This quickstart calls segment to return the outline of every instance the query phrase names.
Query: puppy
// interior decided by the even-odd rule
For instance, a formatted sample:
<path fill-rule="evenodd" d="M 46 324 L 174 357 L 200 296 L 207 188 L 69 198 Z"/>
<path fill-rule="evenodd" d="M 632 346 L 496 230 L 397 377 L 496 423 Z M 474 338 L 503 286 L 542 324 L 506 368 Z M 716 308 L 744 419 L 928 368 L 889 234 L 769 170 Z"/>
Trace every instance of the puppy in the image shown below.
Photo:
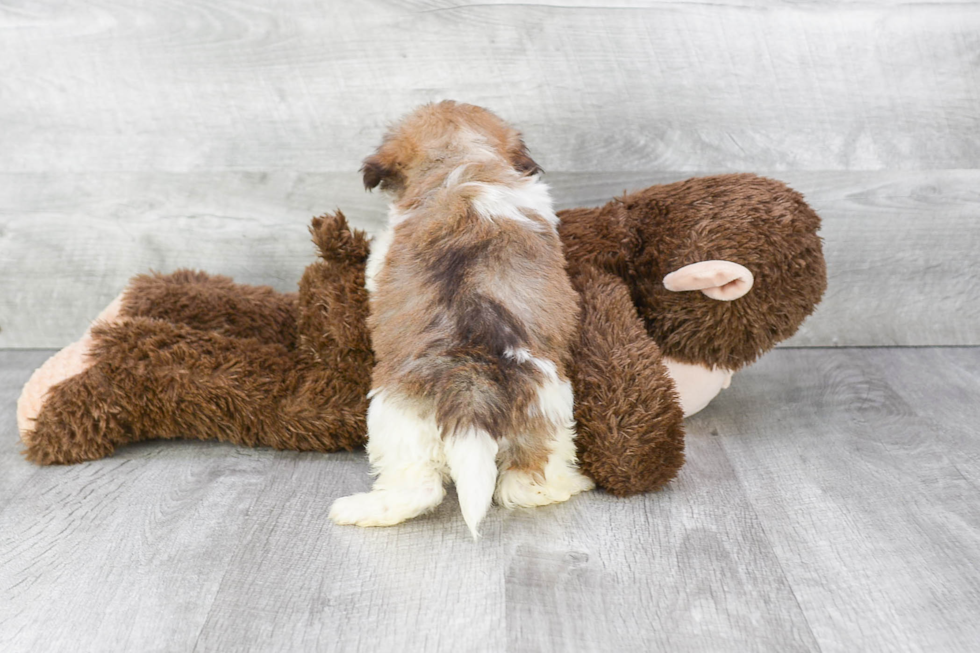
<path fill-rule="evenodd" d="M 569 282 L 548 189 L 538 178 L 539 168 L 529 156 L 519 133 L 487 110 L 474 106 L 447 101 L 421 107 L 393 128 L 362 168 L 366 188 L 380 187 L 392 194 L 387 231 L 374 242 L 367 266 L 367 288 L 371 292 L 369 325 L 376 357 L 368 416 L 368 453 L 376 479 L 372 491 L 336 500 L 329 514 L 336 523 L 366 526 L 393 525 L 432 510 L 443 500 L 446 476 L 454 480 L 463 516 L 474 537 L 493 499 L 505 507 L 538 506 L 563 501 L 594 484 L 576 469 L 572 391 L 565 369 L 578 318 L 577 296 Z"/>

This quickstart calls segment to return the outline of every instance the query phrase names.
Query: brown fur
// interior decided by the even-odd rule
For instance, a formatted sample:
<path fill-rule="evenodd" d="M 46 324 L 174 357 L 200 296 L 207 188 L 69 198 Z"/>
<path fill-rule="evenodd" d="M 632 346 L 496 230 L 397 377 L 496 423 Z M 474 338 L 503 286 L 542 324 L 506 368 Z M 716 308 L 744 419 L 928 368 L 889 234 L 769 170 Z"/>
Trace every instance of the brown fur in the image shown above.
<path fill-rule="evenodd" d="M 730 174 L 689 180 L 650 188 L 616 199 L 599 208 L 562 211 L 560 231 L 571 269 L 584 264 L 594 265 L 623 279 L 647 328 L 663 354 L 682 362 L 739 370 L 794 333 L 819 302 L 826 288 L 826 268 L 818 232 L 820 219 L 799 194 L 780 182 L 748 174 Z M 755 276 L 755 285 L 747 295 L 731 302 L 713 300 L 698 292 L 668 292 L 661 283 L 665 275 L 693 262 L 718 259 L 727 260 L 746 266 Z"/>
<path fill-rule="evenodd" d="M 298 306 L 296 295 L 280 295 L 269 289 L 230 284 L 229 279 L 188 271 L 135 278 L 124 297 L 121 323 L 95 327 L 94 366 L 52 388 L 37 421 L 25 455 L 39 464 L 71 463 L 105 457 L 120 445 L 152 438 L 216 439 L 248 446 L 266 445 L 279 449 L 323 451 L 354 448 L 363 444 L 367 393 L 373 357 L 364 323 L 368 298 L 363 287 L 363 267 L 368 243 L 361 232 L 350 232 L 342 214 L 315 219 L 311 231 L 321 250 L 321 259 L 307 268 L 301 282 Z"/>
<path fill-rule="evenodd" d="M 138 275 L 132 279 L 123 297 L 122 315 L 157 319 L 191 326 L 198 330 L 215 332 L 230 337 L 256 339 L 264 343 L 277 343 L 289 348 L 295 347 L 297 336 L 296 312 L 297 308 L 297 293 L 278 293 L 268 286 L 259 287 L 236 284 L 228 277 L 189 270 L 179 270 L 169 275 L 153 274 Z"/>
<path fill-rule="evenodd" d="M 506 124 L 492 113 L 480 107 L 451 101 L 445 101 L 425 106 L 403 119 L 396 130 L 389 131 L 377 152 L 363 161 L 362 170 L 365 188 L 372 189 L 380 185 L 383 189 L 399 195 L 401 200 L 409 204 L 432 188 L 431 179 L 428 183 L 425 178 L 433 173 L 438 176 L 445 163 L 444 156 L 458 157 L 467 155 L 465 141 L 458 138 L 458 129 L 463 128 L 481 136 L 492 149 L 503 157 L 510 167 L 527 176 L 541 170 L 530 157 L 519 132 Z M 499 164 L 491 163 L 485 170 L 489 170 L 492 178 L 499 174 Z"/>
<path fill-rule="evenodd" d="M 575 389 L 579 452 L 583 471 L 618 496 L 656 489 L 673 478 L 683 461 L 683 430 L 672 384 L 661 365 L 659 351 L 689 362 L 740 368 L 795 331 L 820 299 L 826 281 L 816 216 L 795 192 L 778 182 L 749 175 L 726 175 L 652 187 L 597 208 L 562 211 L 560 233 L 582 309 L 579 335 L 568 368 Z M 367 346 L 367 295 L 362 286 L 366 244 L 361 233 L 349 231 L 340 214 L 313 224 L 322 258 L 305 271 L 298 298 L 231 284 L 226 279 L 195 273 L 136 278 L 128 291 L 124 313 L 134 319 L 95 333 L 99 344 L 94 367 L 52 389 L 29 439 L 26 456 L 40 464 L 71 463 L 109 456 L 119 444 L 157 437 L 195 437 L 302 450 L 333 451 L 362 445 L 372 356 Z M 713 302 L 698 292 L 670 293 L 658 289 L 664 274 L 689 262 L 722 257 L 747 265 L 758 279 L 751 293 L 733 302 Z M 291 374 L 285 361 L 303 360 L 302 373 Z M 220 371 L 222 383 L 214 384 L 214 370 Z M 280 422 L 281 414 L 303 417 Z M 236 410 L 223 408 L 231 400 Z"/>
<path fill-rule="evenodd" d="M 548 421 L 532 408 L 545 375 L 533 362 L 517 360 L 511 353 L 524 348 L 534 357 L 555 362 L 560 380 L 568 380 L 563 367 L 578 319 L 577 297 L 568 279 L 558 233 L 545 217 L 527 210 L 522 223 L 501 215 L 480 215 L 474 201 L 479 191 L 470 182 L 509 188 L 538 182 L 525 176 L 534 167 L 517 132 L 488 111 L 471 105 L 444 102 L 419 108 L 386 137 L 378 152 L 364 163 L 365 184 L 381 183 L 395 194 L 394 215 L 411 215 L 393 228 L 393 240 L 378 278 L 368 322 L 377 359 L 372 387 L 433 402 L 436 422 L 446 436 L 476 429 L 510 441 L 513 464 L 523 468 L 544 468 L 551 434 Z"/>
<path fill-rule="evenodd" d="M 627 287 L 618 277 L 593 267 L 579 267 L 574 282 L 581 295 L 582 311 L 578 344 L 574 351 L 572 374 L 576 402 L 575 415 L 578 426 L 577 447 L 582 471 L 609 492 L 621 496 L 658 489 L 672 479 L 683 464 L 683 414 L 657 346 L 646 332 L 632 305 Z"/>

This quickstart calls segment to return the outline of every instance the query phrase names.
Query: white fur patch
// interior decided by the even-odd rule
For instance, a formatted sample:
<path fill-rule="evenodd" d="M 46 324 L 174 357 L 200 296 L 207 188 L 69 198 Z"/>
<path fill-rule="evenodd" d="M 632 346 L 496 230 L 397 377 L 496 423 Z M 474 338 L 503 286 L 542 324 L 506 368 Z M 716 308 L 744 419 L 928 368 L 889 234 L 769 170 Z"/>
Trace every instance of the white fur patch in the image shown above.
<path fill-rule="evenodd" d="M 567 381 L 561 381 L 556 378 L 545 381 L 538 390 L 538 397 L 537 408 L 546 419 L 556 425 L 571 428 L 574 422 L 573 405 L 573 393 L 571 383 Z"/>
<path fill-rule="evenodd" d="M 578 470 L 576 456 L 573 405 L 573 392 L 570 382 L 559 380 L 554 363 L 544 359 L 532 358 L 531 360 L 550 376 L 538 389 L 538 400 L 531 410 L 539 410 L 553 426 L 549 457 L 544 469 L 543 482 L 528 472 L 520 470 L 506 470 L 501 473 L 495 494 L 496 501 L 506 508 L 540 506 L 567 500 L 573 495 L 593 488 L 595 484 Z"/>
<path fill-rule="evenodd" d="M 472 201 L 473 206 L 480 215 L 487 219 L 504 218 L 513 220 L 539 230 L 541 225 L 527 216 L 522 210 L 533 212 L 540 216 L 550 227 L 556 228 L 559 220 L 554 212 L 548 186 L 536 178 L 518 180 L 514 185 L 494 184 L 479 182 L 468 182 L 459 184 L 460 188 L 466 187 L 475 188 L 480 192 Z"/>
<path fill-rule="evenodd" d="M 498 444 L 486 431 L 472 430 L 455 435 L 447 439 L 444 444 L 446 458 L 452 479 L 455 483 L 463 518 L 475 540 L 479 537 L 478 529 L 492 502 L 497 478 L 496 458 L 498 451 Z"/>
<path fill-rule="evenodd" d="M 376 235 L 371 241 L 369 254 L 365 269 L 365 287 L 369 293 L 373 293 L 377 291 L 377 278 L 383 269 L 385 264 L 385 260 L 394 236 L 393 229 L 390 225 L 382 232 Z"/>
<path fill-rule="evenodd" d="M 556 424 L 571 424 L 573 420 L 573 392 L 570 382 L 559 380 L 556 364 L 549 360 L 532 356 L 528 348 L 510 348 L 504 351 L 504 356 L 520 363 L 530 362 L 540 370 L 545 376 L 545 381 L 538 390 L 538 402 L 530 407 L 532 414 L 540 414 L 550 421 Z"/>
<path fill-rule="evenodd" d="M 497 476 L 497 443 L 484 431 L 469 431 L 444 440 L 435 421 L 434 414 L 430 407 L 409 399 L 390 395 L 386 390 L 374 391 L 367 415 L 368 431 L 367 451 L 376 480 L 371 491 L 337 499 L 331 507 L 329 517 L 337 523 L 364 526 L 385 526 L 397 524 L 430 511 L 441 503 L 445 494 L 443 484 L 448 474 L 456 484 L 462 515 L 474 538 L 478 538 L 478 528 L 492 502 Z"/>
<path fill-rule="evenodd" d="M 440 504 L 445 494 L 443 484 L 446 471 L 446 461 L 439 430 L 431 413 L 424 410 L 424 406 L 403 398 L 394 398 L 382 389 L 373 396 L 368 411 L 368 439 L 367 449 L 373 472 L 377 477 L 371 491 L 339 499 L 331 506 L 329 517 L 338 524 L 355 524 L 361 526 L 385 526 L 397 524 L 427 512 Z"/>
<path fill-rule="evenodd" d="M 494 497 L 498 504 L 506 508 L 542 506 L 565 501 L 575 494 L 592 489 L 594 485 L 593 481 L 581 473 L 577 466 L 573 427 L 570 423 L 556 427 L 551 445 L 551 451 L 543 472 L 543 482 L 525 470 L 505 470 L 500 473 Z"/>
<path fill-rule="evenodd" d="M 509 348 L 504 351 L 504 356 L 513 360 L 519 363 L 531 362 L 550 380 L 557 380 L 557 366 L 550 360 L 533 357 L 527 348 L 522 347 L 520 348 Z"/>
<path fill-rule="evenodd" d="M 442 444 L 442 438 L 433 413 L 427 406 L 407 398 L 393 396 L 382 388 L 372 399 L 367 414 L 368 441 L 366 448 L 373 471 L 377 478 L 376 486 L 399 486 L 427 481 L 434 477 L 442 478 L 446 465 Z"/>
<path fill-rule="evenodd" d="M 530 361 L 532 357 L 528 348 L 507 348 L 504 352 L 504 356 L 513 360 L 519 363 L 524 363 Z"/>

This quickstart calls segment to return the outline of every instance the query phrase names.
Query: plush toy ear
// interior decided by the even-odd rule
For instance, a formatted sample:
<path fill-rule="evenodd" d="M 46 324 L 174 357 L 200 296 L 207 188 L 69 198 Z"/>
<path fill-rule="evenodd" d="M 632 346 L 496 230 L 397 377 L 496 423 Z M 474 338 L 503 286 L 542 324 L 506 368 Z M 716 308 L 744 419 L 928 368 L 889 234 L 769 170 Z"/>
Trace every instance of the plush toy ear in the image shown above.
<path fill-rule="evenodd" d="M 517 147 L 512 153 L 510 159 L 515 169 L 523 175 L 528 176 L 543 172 L 540 166 L 529 156 L 526 146 L 522 139 Z"/>
<path fill-rule="evenodd" d="M 732 301 L 748 293 L 754 283 L 753 273 L 743 266 L 730 261 L 718 260 L 710 260 L 687 265 L 665 276 L 663 282 L 665 289 L 675 292 L 698 290 L 710 298 L 722 301 Z"/>
<path fill-rule="evenodd" d="M 363 182 L 366 190 L 371 190 L 375 188 L 386 179 L 392 177 L 392 171 L 381 163 L 377 155 L 373 155 L 364 160 L 360 171 L 363 176 Z"/>

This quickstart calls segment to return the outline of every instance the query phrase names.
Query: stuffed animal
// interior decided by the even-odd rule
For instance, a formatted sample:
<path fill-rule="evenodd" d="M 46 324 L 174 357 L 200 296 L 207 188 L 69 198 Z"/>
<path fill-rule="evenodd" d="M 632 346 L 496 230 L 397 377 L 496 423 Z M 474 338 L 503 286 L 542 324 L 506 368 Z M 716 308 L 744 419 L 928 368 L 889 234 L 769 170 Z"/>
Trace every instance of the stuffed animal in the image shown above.
<path fill-rule="evenodd" d="M 683 462 L 683 417 L 703 408 L 730 381 L 731 375 L 794 333 L 820 300 L 827 284 L 819 230 L 820 220 L 799 194 L 779 182 L 746 173 L 691 179 L 628 194 L 601 207 L 558 212 L 568 271 L 582 303 L 579 336 L 571 367 L 581 467 L 601 488 L 620 496 L 658 489 L 673 478 Z M 306 269 L 297 294 L 280 294 L 267 287 L 236 285 L 229 278 L 188 271 L 137 276 L 78 342 L 61 351 L 34 373 L 18 402 L 18 424 L 27 459 L 40 464 L 67 464 L 106 457 L 121 445 L 154 438 L 199 438 L 291 450 L 327 452 L 360 447 L 366 439 L 365 416 L 373 358 L 366 322 L 368 303 L 363 279 L 370 242 L 338 213 L 313 219 L 311 230 L 320 258 Z"/>

